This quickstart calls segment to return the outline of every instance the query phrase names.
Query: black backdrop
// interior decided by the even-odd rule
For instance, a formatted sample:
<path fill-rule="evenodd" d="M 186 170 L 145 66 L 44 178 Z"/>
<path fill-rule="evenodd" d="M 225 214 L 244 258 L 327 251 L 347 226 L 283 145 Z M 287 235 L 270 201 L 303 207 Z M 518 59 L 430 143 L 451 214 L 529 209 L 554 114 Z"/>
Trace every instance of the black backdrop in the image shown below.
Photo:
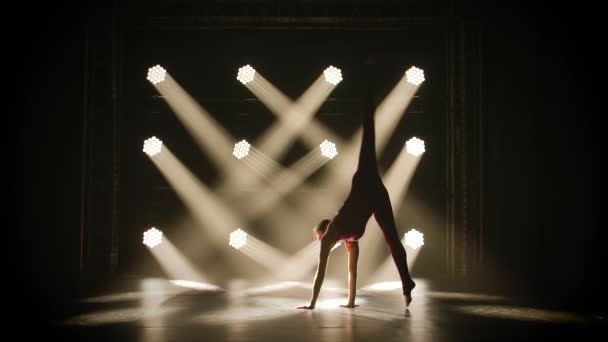
<path fill-rule="evenodd" d="M 598 97 L 602 68 L 594 54 L 600 43 L 598 25 L 590 8 L 565 8 L 555 4 L 534 8 L 488 9 L 463 4 L 456 9 L 468 21 L 481 23 L 483 35 L 484 70 L 483 105 L 485 143 L 484 170 L 484 205 L 487 254 L 491 265 L 501 265 L 495 272 L 501 286 L 555 299 L 555 303 L 605 310 L 602 298 L 594 298 L 602 288 L 605 234 L 599 225 L 600 163 L 601 155 Z M 17 51 L 17 61 L 24 64 L 19 79 L 21 112 L 15 115 L 18 130 L 8 129 L 10 138 L 15 131 L 15 177 L 9 181 L 17 202 L 15 239 L 9 239 L 9 274 L 20 281 L 10 283 L 17 293 L 43 317 L 65 307 L 65 301 L 79 292 L 79 243 L 81 199 L 82 123 L 84 88 L 85 26 L 92 21 L 83 7 L 58 7 L 37 7 L 21 12 L 29 19 L 11 38 Z M 108 11 L 100 6 L 99 17 Z M 274 69 L 263 67 L 271 74 Z"/>

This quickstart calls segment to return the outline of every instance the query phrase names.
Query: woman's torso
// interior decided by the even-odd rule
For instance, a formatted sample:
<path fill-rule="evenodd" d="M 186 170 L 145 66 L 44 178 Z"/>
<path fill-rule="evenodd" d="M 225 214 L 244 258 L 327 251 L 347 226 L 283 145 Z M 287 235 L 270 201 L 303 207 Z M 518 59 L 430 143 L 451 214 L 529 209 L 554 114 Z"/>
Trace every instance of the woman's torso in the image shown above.
<path fill-rule="evenodd" d="M 360 239 L 363 236 L 367 222 L 375 210 L 377 194 L 382 185 L 380 177 L 376 174 L 366 174 L 357 172 L 353 175 L 351 191 L 336 215 L 332 220 L 332 224 L 336 230 L 338 236 L 338 240 L 344 240 L 351 241 Z"/>

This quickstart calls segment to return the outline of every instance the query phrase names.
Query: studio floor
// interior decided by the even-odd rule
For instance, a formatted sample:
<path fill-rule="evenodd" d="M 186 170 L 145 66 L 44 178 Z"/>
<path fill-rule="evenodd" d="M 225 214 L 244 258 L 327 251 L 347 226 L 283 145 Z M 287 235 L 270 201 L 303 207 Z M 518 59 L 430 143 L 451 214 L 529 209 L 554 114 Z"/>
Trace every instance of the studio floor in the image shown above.
<path fill-rule="evenodd" d="M 539 340 L 549 338 L 564 340 L 586 340 L 597 334 L 606 334 L 606 318 L 598 315 L 527 306 L 504 297 L 462 292 L 436 291 L 424 279 L 416 279 L 417 284 L 410 307 L 406 309 L 398 282 L 378 284 L 358 290 L 358 307 L 353 309 L 341 308 L 340 304 L 346 303 L 347 289 L 332 286 L 330 280 L 324 288 L 315 310 L 300 310 L 295 307 L 308 303 L 311 283 L 287 282 L 265 285 L 234 282 L 227 289 L 205 284 L 151 278 L 139 280 L 130 291 L 105 293 L 80 299 L 75 311 L 66 317 L 53 321 L 50 333 L 58 334 L 63 340 L 100 341 L 132 341 L 153 342 L 176 341 L 405 341 Z"/>

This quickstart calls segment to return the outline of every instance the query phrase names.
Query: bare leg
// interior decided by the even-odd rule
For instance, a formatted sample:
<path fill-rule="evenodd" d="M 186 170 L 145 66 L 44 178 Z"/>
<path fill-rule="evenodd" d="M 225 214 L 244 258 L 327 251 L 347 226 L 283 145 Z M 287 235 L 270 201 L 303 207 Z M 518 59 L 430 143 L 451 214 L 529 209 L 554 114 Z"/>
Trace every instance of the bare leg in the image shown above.
<path fill-rule="evenodd" d="M 381 186 L 375 199 L 377 202 L 376 208 L 374 212 L 374 216 L 380 227 L 384 235 L 386 241 L 389 246 L 392 256 L 399 273 L 402 282 L 403 292 L 406 297 L 406 306 L 411 302 L 411 292 L 415 285 L 410 275 L 407 263 L 406 251 L 399 238 L 388 193 L 383 184 Z"/>

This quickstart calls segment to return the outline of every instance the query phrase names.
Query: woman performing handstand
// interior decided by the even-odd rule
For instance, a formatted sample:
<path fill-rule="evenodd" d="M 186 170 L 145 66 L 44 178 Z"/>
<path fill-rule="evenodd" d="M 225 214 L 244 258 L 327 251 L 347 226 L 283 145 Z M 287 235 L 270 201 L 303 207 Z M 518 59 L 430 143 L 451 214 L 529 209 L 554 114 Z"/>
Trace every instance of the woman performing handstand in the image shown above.
<path fill-rule="evenodd" d="M 344 240 L 346 249 L 348 253 L 349 289 L 348 303 L 341 306 L 351 308 L 355 307 L 357 264 L 359 252 L 358 240 L 363 236 L 367 222 L 373 213 L 382 231 L 400 275 L 406 306 L 410 304 L 412 290 L 415 286 L 408 269 L 405 250 L 398 236 L 390 200 L 387 190 L 382 181 L 378 170 L 375 144 L 374 107 L 370 93 L 368 101 L 368 108 L 363 114 L 363 133 L 357 170 L 353 175 L 350 193 L 333 219 L 324 219 L 313 229 L 321 244 L 318 267 L 316 273 L 310 305 L 297 307 L 301 309 L 314 309 L 325 275 L 328 259 L 333 246 L 340 240 Z"/>

